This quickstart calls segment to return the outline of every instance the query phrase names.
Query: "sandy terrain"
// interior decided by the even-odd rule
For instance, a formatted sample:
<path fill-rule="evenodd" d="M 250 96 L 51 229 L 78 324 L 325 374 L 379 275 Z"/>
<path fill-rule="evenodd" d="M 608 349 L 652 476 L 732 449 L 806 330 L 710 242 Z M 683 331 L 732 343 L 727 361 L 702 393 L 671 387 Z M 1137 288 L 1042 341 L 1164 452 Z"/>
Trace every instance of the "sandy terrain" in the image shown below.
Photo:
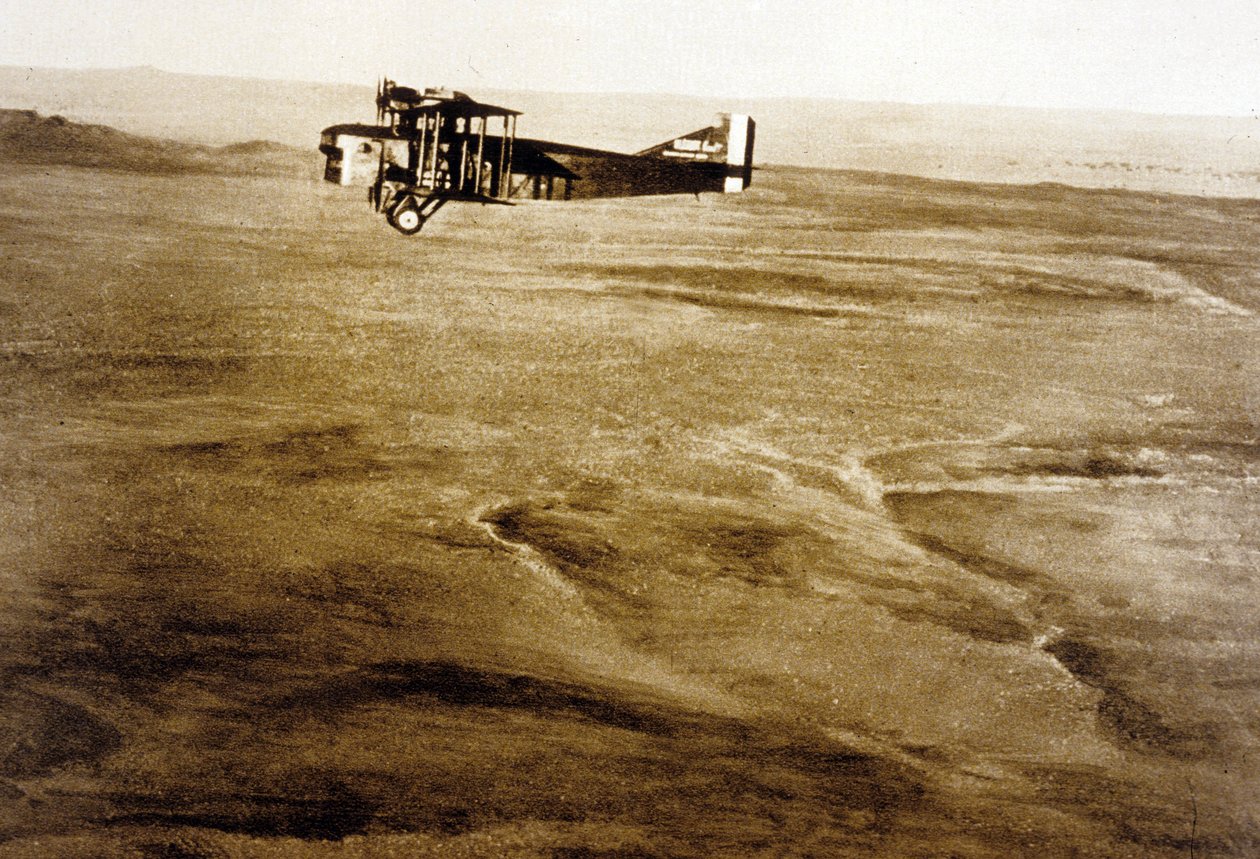
<path fill-rule="evenodd" d="M 1 856 L 1250 856 L 1260 851 L 1260 580 L 1258 574 L 1260 203 L 1034 187 L 983 186 L 854 173 L 765 170 L 745 196 L 446 209 L 417 240 L 397 236 L 354 195 L 306 179 L 173 175 L 11 164 L 1 167 L 0 486 Z"/>

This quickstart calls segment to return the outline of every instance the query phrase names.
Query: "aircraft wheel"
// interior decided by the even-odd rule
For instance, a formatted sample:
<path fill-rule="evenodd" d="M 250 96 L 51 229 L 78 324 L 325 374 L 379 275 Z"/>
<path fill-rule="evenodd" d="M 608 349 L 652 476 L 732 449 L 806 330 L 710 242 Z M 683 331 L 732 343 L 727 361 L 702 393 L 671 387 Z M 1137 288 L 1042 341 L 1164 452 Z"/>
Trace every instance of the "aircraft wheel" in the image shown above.
<path fill-rule="evenodd" d="M 424 224 L 425 220 L 414 198 L 406 197 L 395 206 L 388 213 L 387 219 L 391 226 L 405 235 L 413 235 L 419 232 Z"/>

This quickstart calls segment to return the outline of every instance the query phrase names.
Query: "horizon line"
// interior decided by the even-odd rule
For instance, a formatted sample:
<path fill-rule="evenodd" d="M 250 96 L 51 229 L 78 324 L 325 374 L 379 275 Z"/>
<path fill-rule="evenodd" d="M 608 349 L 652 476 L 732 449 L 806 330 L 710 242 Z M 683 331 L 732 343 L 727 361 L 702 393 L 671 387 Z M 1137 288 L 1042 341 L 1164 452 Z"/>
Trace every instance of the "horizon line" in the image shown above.
<path fill-rule="evenodd" d="M 702 100 L 735 100 L 769 102 L 782 101 L 821 102 L 915 107 L 974 108 L 989 110 L 1032 111 L 1081 114 L 1127 114 L 1136 116 L 1178 119 L 1195 119 L 1260 120 L 1260 110 L 1241 114 L 1215 113 L 1157 112 L 1126 107 L 1084 107 L 940 101 L 917 101 L 809 95 L 719 95 L 631 90 L 555 90 L 520 87 L 486 86 L 480 89 L 497 92 L 516 92 L 542 95 L 601 96 L 629 96 Z M 273 78 L 250 75 L 215 74 L 200 72 L 173 71 L 149 64 L 139 64 L 127 66 L 93 66 L 77 67 L 0 63 L 0 69 L 19 69 L 79 73 L 96 73 L 145 71 L 174 76 L 315 86 L 373 88 L 369 84 L 338 81 L 320 81 L 296 78 Z"/>

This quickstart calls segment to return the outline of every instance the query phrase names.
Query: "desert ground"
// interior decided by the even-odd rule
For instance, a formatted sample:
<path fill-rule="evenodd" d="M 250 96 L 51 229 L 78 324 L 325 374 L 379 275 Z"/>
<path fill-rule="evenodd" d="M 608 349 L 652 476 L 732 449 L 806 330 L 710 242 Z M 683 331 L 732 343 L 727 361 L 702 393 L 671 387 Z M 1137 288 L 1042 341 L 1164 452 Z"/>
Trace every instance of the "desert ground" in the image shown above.
<path fill-rule="evenodd" d="M 986 185 L 844 171 L 765 168 L 745 195 L 446 209 L 415 239 L 396 235 L 354 193 L 318 182 L 314 150 L 294 176 L 6 162 L 0 168 L 0 534 L 0 857 L 721 856 L 1238 857 L 1260 853 L 1260 437 L 1260 202 L 1035 185 Z"/>

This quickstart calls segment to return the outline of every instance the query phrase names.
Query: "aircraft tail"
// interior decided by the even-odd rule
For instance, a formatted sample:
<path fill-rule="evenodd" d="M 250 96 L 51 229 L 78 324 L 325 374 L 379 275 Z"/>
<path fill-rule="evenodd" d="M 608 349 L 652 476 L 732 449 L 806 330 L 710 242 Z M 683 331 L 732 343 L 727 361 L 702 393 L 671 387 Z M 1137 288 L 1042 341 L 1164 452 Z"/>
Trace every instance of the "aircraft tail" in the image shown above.
<path fill-rule="evenodd" d="M 728 193 L 743 191 L 751 184 L 756 122 L 746 114 L 724 114 L 719 114 L 715 125 L 673 138 L 636 154 L 683 162 L 725 164 L 725 172 L 721 187 L 712 189 Z"/>

